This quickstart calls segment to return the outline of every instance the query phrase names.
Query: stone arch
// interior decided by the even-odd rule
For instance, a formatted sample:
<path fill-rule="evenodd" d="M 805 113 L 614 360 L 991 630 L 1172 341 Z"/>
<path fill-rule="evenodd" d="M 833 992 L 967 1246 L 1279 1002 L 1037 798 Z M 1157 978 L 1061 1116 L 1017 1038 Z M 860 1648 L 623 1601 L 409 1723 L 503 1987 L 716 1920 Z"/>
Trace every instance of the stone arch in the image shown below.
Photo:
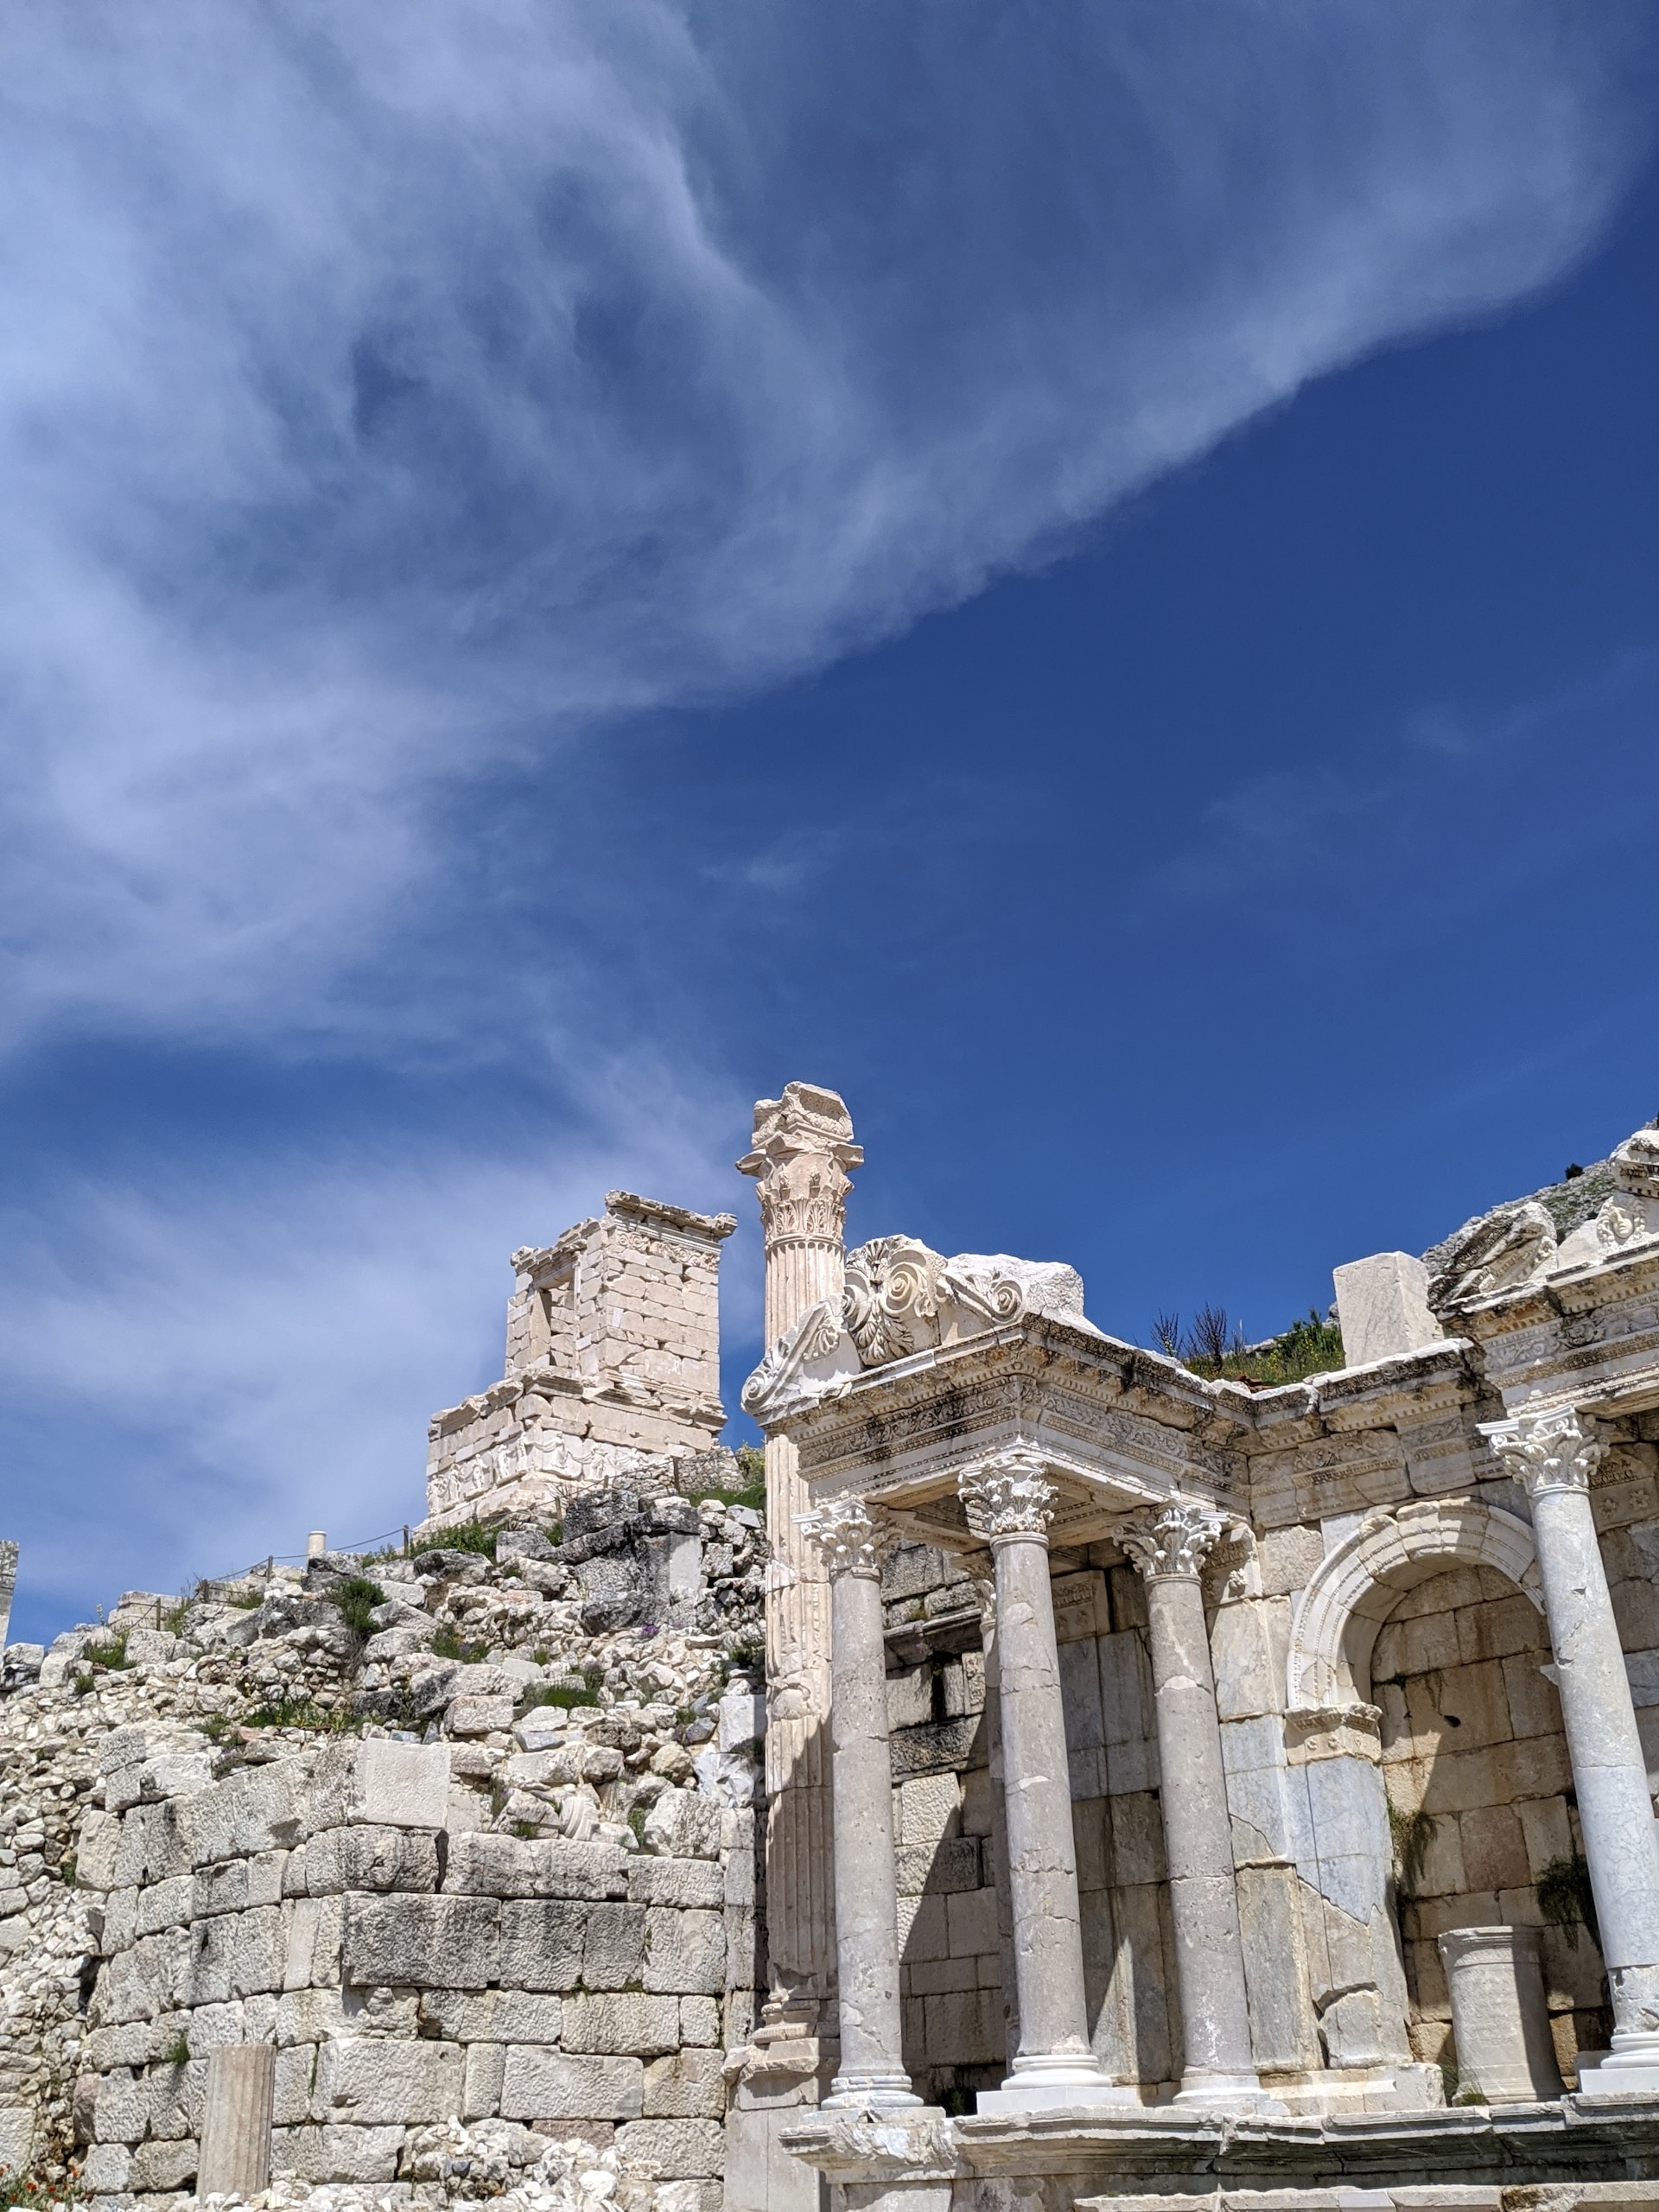
<path fill-rule="evenodd" d="M 1404 1590 L 1459 1564 L 1491 1567 L 1514 1582 L 1541 1613 L 1544 1607 L 1532 1531 L 1520 1517 L 1468 1498 L 1413 1502 L 1389 1512 L 1374 1512 L 1322 1561 L 1306 1587 L 1293 1628 L 1287 1667 L 1289 1705 L 1293 1712 L 1370 1702 L 1371 1655 L 1378 1632 Z"/>

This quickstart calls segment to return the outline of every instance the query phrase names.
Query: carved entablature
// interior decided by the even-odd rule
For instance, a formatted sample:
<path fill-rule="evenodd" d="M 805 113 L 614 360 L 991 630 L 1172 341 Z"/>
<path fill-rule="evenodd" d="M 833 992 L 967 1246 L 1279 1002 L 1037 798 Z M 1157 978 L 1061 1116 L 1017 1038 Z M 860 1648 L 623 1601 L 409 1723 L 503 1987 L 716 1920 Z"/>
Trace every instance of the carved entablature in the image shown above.
<path fill-rule="evenodd" d="M 743 1409 L 768 1427 L 781 1425 L 798 1405 L 835 1393 L 859 1375 L 1039 1314 L 1053 1317 L 1091 1336 L 1100 1335 L 1083 1314 L 1083 1284 L 1076 1271 L 1065 1264 L 1023 1262 L 1007 1255 L 959 1255 L 949 1260 L 913 1238 L 896 1236 L 877 1239 L 846 1255 L 841 1301 L 825 1300 L 811 1307 L 773 1344 L 742 1389 Z"/>

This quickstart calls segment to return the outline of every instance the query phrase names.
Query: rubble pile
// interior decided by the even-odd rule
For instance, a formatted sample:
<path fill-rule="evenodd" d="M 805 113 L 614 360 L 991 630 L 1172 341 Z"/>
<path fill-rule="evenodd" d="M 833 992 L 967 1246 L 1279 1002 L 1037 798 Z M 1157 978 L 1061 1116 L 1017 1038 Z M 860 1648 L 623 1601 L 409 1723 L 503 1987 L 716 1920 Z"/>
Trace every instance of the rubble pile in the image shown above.
<path fill-rule="evenodd" d="M 379 1556 L 326 1553 L 299 1567 L 272 1562 L 180 1599 L 130 1592 L 109 1616 L 40 1647 L 11 1646 L 0 1675 L 0 2166 L 58 2187 L 80 2164 L 83 2192 L 155 2203 L 192 2181 L 205 2051 L 215 2042 L 281 2038 L 276 2011 L 304 2012 L 305 2084 L 287 2061 L 288 2188 L 443 2198 L 476 2171 L 512 2172 L 538 2212 L 576 2188 L 541 2131 L 480 2107 L 475 2051 L 522 2032 L 519 2078 L 535 2071 L 533 2037 L 556 2035 L 557 1995 L 542 1997 L 540 2024 L 486 2021 L 512 1967 L 435 1990 L 417 1959 L 401 1984 L 379 1963 L 362 1991 L 343 1980 L 342 1920 L 375 1903 L 448 1916 L 555 1910 L 505 1900 L 569 1897 L 564 1912 L 618 1921 L 611 1935 L 641 1953 L 629 1977 L 665 1993 L 601 1999 L 602 1967 L 572 1990 L 573 2007 L 632 2009 L 586 2025 L 593 2053 L 621 2034 L 629 2053 L 560 2063 L 603 2075 L 607 2093 L 571 2116 L 591 2158 L 609 2151 L 619 2122 L 652 2129 L 654 2107 L 715 2124 L 723 2106 L 720 2045 L 747 2037 L 753 2008 L 753 1871 L 765 1542 L 760 1513 L 717 1496 L 695 1501 L 620 1490 L 574 1500 L 563 1522 L 472 1529 Z M 469 2143 L 431 2173 L 431 2129 L 449 2119 L 442 2084 L 379 2144 L 374 2171 L 337 2172 L 311 2106 L 334 2093 L 317 2060 L 338 2039 L 403 2037 L 424 2054 L 448 2049 L 469 2082 Z M 443 1786 L 420 1832 L 340 1810 L 342 1777 L 375 1741 L 421 1751 Z M 582 2202 L 644 2203 L 651 2160 L 586 2167 Z M 694 2043 L 698 2082 L 649 2095 L 649 2067 L 674 2073 Z M 705 1953 L 684 1992 L 667 1963 L 689 1929 Z M 219 1837 L 207 1810 L 243 1800 L 257 1808 Z M 324 1932 L 313 1967 L 296 1959 L 307 1923 Z M 573 2113 L 562 2088 L 530 2121 Z M 650 2011 L 646 2051 L 632 2012 Z"/>

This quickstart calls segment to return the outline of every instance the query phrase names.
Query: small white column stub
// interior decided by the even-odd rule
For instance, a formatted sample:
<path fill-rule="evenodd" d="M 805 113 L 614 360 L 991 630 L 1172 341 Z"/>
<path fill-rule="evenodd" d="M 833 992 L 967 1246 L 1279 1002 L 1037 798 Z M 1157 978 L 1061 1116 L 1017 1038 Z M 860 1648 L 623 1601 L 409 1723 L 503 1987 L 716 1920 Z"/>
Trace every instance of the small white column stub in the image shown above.
<path fill-rule="evenodd" d="M 207 2054 L 197 2185 L 198 2199 L 217 2195 L 251 2197 L 270 2186 L 276 2056 L 275 2045 L 260 2044 L 219 2047 Z"/>
<path fill-rule="evenodd" d="M 1580 2069 L 1580 2098 L 1659 2094 L 1659 1859 L 1645 1761 L 1589 1496 L 1592 1479 L 1608 1448 L 1589 1420 L 1569 1407 L 1481 1425 L 1491 1447 L 1530 1497 L 1537 1560 L 1586 1859 L 1614 2013 L 1611 2049 L 1603 2061 Z"/>
<path fill-rule="evenodd" d="M 1014 1968 L 1020 2035 L 1009 2075 L 998 2090 L 977 2093 L 981 2113 L 1070 2107 L 1140 2107 L 1136 2090 L 1109 2080 L 1089 2039 L 1065 1719 L 1050 1580 L 1047 1529 L 1055 1494 L 1039 1452 L 1017 1446 L 963 1471 L 957 1484 L 971 1533 L 992 1549 L 995 1562 L 997 1666 Z"/>
<path fill-rule="evenodd" d="M 1459 2081 L 1456 2101 L 1487 2104 L 1550 2101 L 1563 2094 L 1563 2086 L 1554 2051 L 1535 1929 L 1506 1926 L 1482 1926 L 1446 1931 L 1437 1939 L 1450 1995 Z"/>

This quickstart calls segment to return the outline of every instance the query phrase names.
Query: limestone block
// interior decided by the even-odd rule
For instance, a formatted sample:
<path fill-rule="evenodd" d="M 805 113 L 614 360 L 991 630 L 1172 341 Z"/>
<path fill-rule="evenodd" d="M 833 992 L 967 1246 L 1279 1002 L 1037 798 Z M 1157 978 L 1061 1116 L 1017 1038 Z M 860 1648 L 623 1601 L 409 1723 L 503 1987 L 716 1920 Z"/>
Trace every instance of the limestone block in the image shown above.
<path fill-rule="evenodd" d="M 720 1808 L 709 1799 L 683 1789 L 665 1789 L 648 1812 L 644 1825 L 644 1840 L 647 1849 L 670 1859 L 716 1859 L 720 1850 Z"/>
<path fill-rule="evenodd" d="M 313 1837 L 306 1847 L 305 1879 L 308 1894 L 314 1897 L 339 1894 L 349 1890 L 419 1892 L 436 1890 L 439 1876 L 436 1835 L 429 1832 L 381 1823 L 328 1829 Z"/>
<path fill-rule="evenodd" d="M 201 1868 L 193 1877 L 192 1910 L 187 1917 L 203 1918 L 280 1902 L 285 1894 L 303 1893 L 288 1889 L 287 1874 L 291 1861 L 302 1859 L 302 1853 L 275 1850 Z"/>
<path fill-rule="evenodd" d="M 1281 1711 L 1285 1700 L 1287 1669 L 1293 1610 L 1287 1597 L 1252 1599 L 1220 1607 L 1211 1634 L 1218 1717 L 1224 1722 Z"/>
<path fill-rule="evenodd" d="M 505 2046 L 498 2044 L 477 2043 L 467 2048 L 463 2093 L 463 2118 L 469 2120 L 493 2117 L 499 2113 L 505 2072 Z"/>
<path fill-rule="evenodd" d="M 651 1908 L 646 1913 L 644 1984 L 646 1992 L 721 1995 L 726 1986 L 726 1928 L 722 1912 Z"/>
<path fill-rule="evenodd" d="M 1159 1798 L 1149 1793 L 1134 1793 L 1110 1799 L 1113 1866 L 1118 1886 L 1160 1882 L 1166 1878 L 1162 1817 Z"/>
<path fill-rule="evenodd" d="M 154 1811 L 172 1810 L 176 1815 L 180 1835 L 191 1868 L 277 1848 L 289 1848 L 302 1840 L 303 1828 L 298 1773 L 288 1762 L 234 1770 L 210 1788 L 175 1798 Z"/>
<path fill-rule="evenodd" d="M 461 2115 L 464 2082 L 465 2056 L 460 2045 L 421 2040 L 404 2042 L 364 2038 L 327 2044 L 320 2050 L 313 2101 L 313 2117 L 324 2123 L 372 2126 L 435 2120 Z"/>
<path fill-rule="evenodd" d="M 195 1924 L 194 1967 L 189 1985 L 189 2001 L 194 2005 L 219 2003 L 259 1992 L 276 1992 L 283 1986 L 288 1956 L 288 1927 L 283 1906 L 271 1906 L 212 1919 Z"/>
<path fill-rule="evenodd" d="M 131 2152 L 128 2185 L 136 2192 L 163 2192 L 179 2190 L 196 2177 L 199 2149 L 195 2142 L 188 2139 L 179 2141 L 151 2141 L 140 2145 Z"/>
<path fill-rule="evenodd" d="M 747 1875 L 751 1897 L 753 1885 L 753 1857 L 734 1854 L 723 1872 L 720 1866 L 706 1859 L 675 1859 L 639 1855 L 627 1862 L 628 1895 L 635 1902 L 653 1905 L 710 1909 L 726 1903 L 749 1903 L 750 1897 L 734 1897 L 730 1892 L 734 1872 Z"/>
<path fill-rule="evenodd" d="M 287 1993 L 278 1999 L 275 2038 L 279 2047 L 321 2043 L 357 2031 L 346 2019 L 340 1989 L 317 1987 Z"/>
<path fill-rule="evenodd" d="M 151 2102 L 148 2083 L 124 2072 L 105 2080 L 99 2085 L 94 2112 L 94 2137 L 97 2141 L 135 2144 L 143 2139 L 149 2126 Z"/>
<path fill-rule="evenodd" d="M 1093 1638 L 1087 1641 L 1062 1643 L 1058 1653 L 1065 1708 L 1065 1739 L 1069 1752 L 1101 1749 L 1105 1745 L 1098 1652 Z M 1097 1575 L 1090 1579 L 1100 1583 L 1103 1592 L 1103 1582 Z"/>
<path fill-rule="evenodd" d="M 651 2062 L 645 2067 L 643 2109 L 645 2119 L 722 2118 L 725 2110 L 726 2094 L 721 2069 L 723 2054 L 718 2048 L 685 2049 Z"/>
<path fill-rule="evenodd" d="M 168 1928 L 184 1924 L 193 1917 L 195 1885 L 193 1878 L 184 1874 L 137 1891 L 132 1929 L 135 1937 L 157 1933 Z"/>
<path fill-rule="evenodd" d="M 353 1893 L 345 1899 L 342 1948 L 345 1980 L 355 1986 L 385 1983 L 413 1986 L 481 1987 L 499 1980 L 500 1957 L 499 1907 L 493 1898 L 462 1896 L 367 1896 Z"/>
<path fill-rule="evenodd" d="M 655 2056 L 678 2047 L 678 2005 L 672 1996 L 639 1993 L 593 1994 L 578 1993 L 565 1999 L 563 2009 L 563 2040 L 567 2051 L 641 2056 Z"/>
<path fill-rule="evenodd" d="M 944 1959 L 950 1955 L 945 1898 L 931 1894 L 915 1900 L 901 1896 L 898 1901 L 898 1929 L 902 1962 L 907 1966 L 923 1960 Z"/>
<path fill-rule="evenodd" d="M 898 1789 L 898 1822 L 896 1840 L 903 1846 L 931 1846 L 960 1833 L 961 1788 L 955 1774 L 940 1774 L 906 1780 Z"/>
<path fill-rule="evenodd" d="M 721 2042 L 720 2002 L 712 1997 L 692 1995 L 680 1999 L 680 2038 L 683 2046 L 715 2046 Z"/>
<path fill-rule="evenodd" d="M 1348 1263 L 1332 1271 L 1345 1366 L 1353 1367 L 1405 1354 L 1442 1339 L 1444 1332 L 1427 1306 L 1427 1269 L 1421 1260 L 1402 1252 L 1389 1252 Z"/>
<path fill-rule="evenodd" d="M 1320 2065 L 1320 2051 L 1315 2031 L 1297 1876 L 1290 1866 L 1239 1866 L 1236 1874 L 1238 1912 L 1249 2006 L 1252 2054 L 1257 2068 L 1280 2071 L 1305 2071 Z"/>
<path fill-rule="evenodd" d="M 585 1987 L 595 1991 L 616 1991 L 640 1982 L 641 1961 L 646 1936 L 647 1908 L 631 1904 L 596 1904 L 585 1914 L 581 1978 Z M 531 2039 L 516 2036 L 507 2039 L 516 2041 Z M 647 1978 L 645 1986 L 655 1986 Z"/>
<path fill-rule="evenodd" d="M 970 1992 L 946 1992 L 924 1999 L 925 2049 L 948 2056 L 949 2063 L 981 2064 L 996 2062 L 1003 2053 L 1005 2037 L 1000 1997 L 996 1992 L 976 1990 Z"/>
<path fill-rule="evenodd" d="M 476 1738 L 512 1729 L 517 1708 L 517 1696 L 505 1694 L 490 1696 L 462 1696 L 455 1698 L 447 1707 L 443 1723 L 446 1732 L 454 1738 Z"/>
<path fill-rule="evenodd" d="M 115 1887 L 115 1866 L 122 1834 L 121 1821 L 108 1811 L 94 1808 L 88 1811 L 82 1826 L 76 1857 L 77 1884 L 83 1888 L 108 1891 Z"/>
<path fill-rule="evenodd" d="M 282 1987 L 292 1991 L 315 1986 L 329 1986 L 339 1980 L 343 1904 L 341 1900 L 300 1898 L 292 1904 Z"/>
<path fill-rule="evenodd" d="M 500 1979 L 504 1985 L 538 1993 L 574 1990 L 582 1977 L 584 1910 L 576 1903 L 560 1901 L 513 1901 L 500 1906 Z"/>
<path fill-rule="evenodd" d="M 524 1898 L 605 1899 L 626 1897 L 628 1886 L 626 1857 L 617 1845 L 602 1842 L 575 1842 L 555 1839 L 526 1840 L 474 1831 L 454 1837 L 444 1880 L 445 1892 Z"/>
<path fill-rule="evenodd" d="M 901 1894 L 943 1893 L 978 1889 L 981 1880 L 980 1847 L 978 1838 L 957 1837 L 933 1846 L 906 1846 L 895 1852 L 897 1885 Z"/>
<path fill-rule="evenodd" d="M 275 2130 L 273 2139 L 273 2170 L 278 2174 L 312 2183 L 332 2181 L 362 2183 L 389 2182 L 395 2177 L 404 2132 L 402 2126 L 362 2126 L 346 2125 L 311 2126 Z"/>
<path fill-rule="evenodd" d="M 619 2128 L 616 2139 L 618 2151 L 624 2158 L 639 2161 L 658 2177 L 685 2178 L 719 2178 L 724 2169 L 724 2133 L 717 2121 L 707 2119 L 642 2119 Z"/>
<path fill-rule="evenodd" d="M 355 1764 L 348 1805 L 351 1822 L 371 1826 L 436 1831 L 444 1826 L 450 1777 L 448 1754 L 443 1745 L 413 1745 L 371 1737 L 360 1745 Z"/>
<path fill-rule="evenodd" d="M 213 1781 L 212 1754 L 205 1750 L 199 1751 L 171 1751 L 145 1761 L 140 1771 L 140 1793 L 148 1800 L 180 1796 L 207 1788 Z"/>
<path fill-rule="evenodd" d="M 1062 1645 L 1080 1639 L 1090 1639 L 1110 1630 L 1110 1623 L 1105 1576 L 1097 1568 L 1053 1576 L 1050 1586 L 1058 1640 Z"/>
<path fill-rule="evenodd" d="M 316 2061 L 316 2047 L 308 2043 L 296 2043 L 276 2050 L 272 2114 L 272 2124 L 276 2126 L 303 2125 L 309 2118 Z"/>
<path fill-rule="evenodd" d="M 537 2046 L 507 2049 L 499 2107 L 503 2118 L 531 2121 L 555 2120 L 625 2121 L 637 2120 L 643 2111 L 644 2069 L 638 2057 L 573 2056 Z"/>
<path fill-rule="evenodd" d="M 996 1902 L 995 1890 L 969 1890 L 944 1900 L 945 1939 L 952 1959 L 971 1958 L 998 1949 Z"/>
<path fill-rule="evenodd" d="M 563 2005 L 558 1995 L 535 1993 L 504 1987 L 496 1996 L 491 2040 L 505 2044 L 556 2044 L 561 2040 Z"/>
<path fill-rule="evenodd" d="M 123 2145 L 97 2144 L 87 2151 L 80 2174 L 80 2187 L 86 2195 L 120 2194 L 129 2190 L 131 2170 L 131 2153 Z"/>

